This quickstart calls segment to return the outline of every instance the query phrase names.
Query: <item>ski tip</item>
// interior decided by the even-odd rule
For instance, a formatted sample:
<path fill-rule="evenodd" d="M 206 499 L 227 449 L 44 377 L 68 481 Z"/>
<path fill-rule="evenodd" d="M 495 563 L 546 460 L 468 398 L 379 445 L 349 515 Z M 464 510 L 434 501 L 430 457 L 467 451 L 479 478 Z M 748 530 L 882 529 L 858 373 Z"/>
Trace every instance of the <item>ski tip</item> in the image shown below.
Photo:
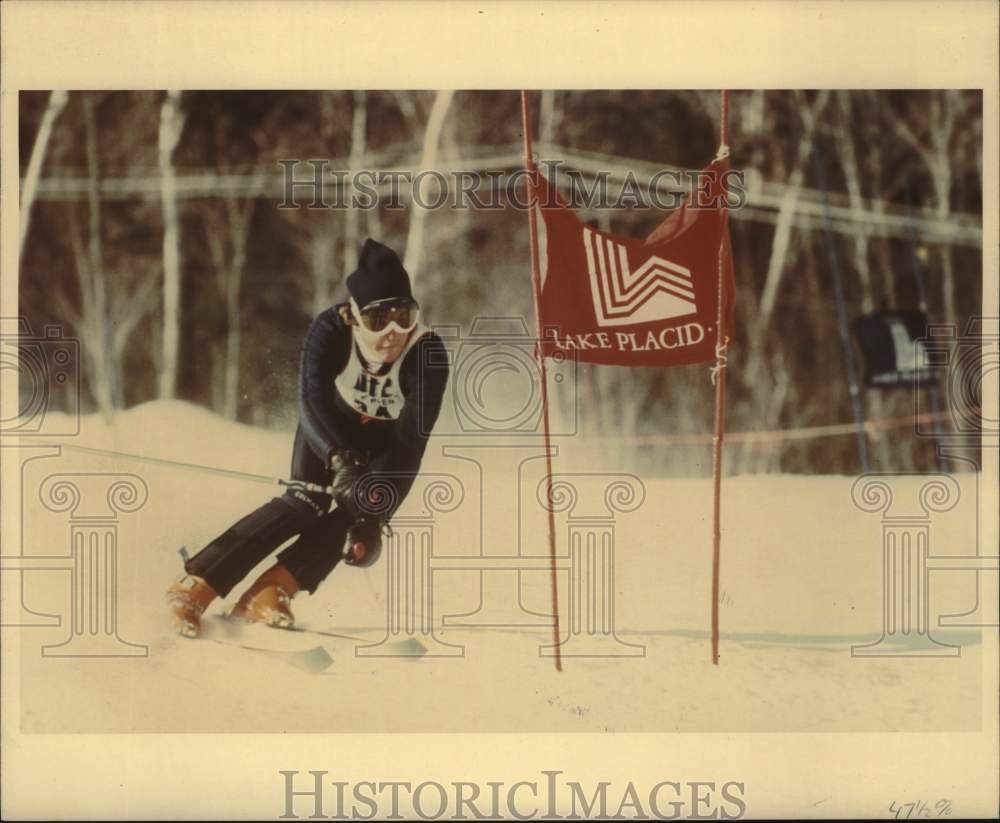
<path fill-rule="evenodd" d="M 319 674 L 331 667 L 334 662 L 333 658 L 326 650 L 321 647 L 316 647 L 293 657 L 286 657 L 285 659 L 290 665 L 312 674 Z"/>
<path fill-rule="evenodd" d="M 421 658 L 427 654 L 427 647 L 415 638 L 407 638 L 409 639 L 394 642 L 392 645 L 392 652 L 396 656 L 411 658 Z"/>

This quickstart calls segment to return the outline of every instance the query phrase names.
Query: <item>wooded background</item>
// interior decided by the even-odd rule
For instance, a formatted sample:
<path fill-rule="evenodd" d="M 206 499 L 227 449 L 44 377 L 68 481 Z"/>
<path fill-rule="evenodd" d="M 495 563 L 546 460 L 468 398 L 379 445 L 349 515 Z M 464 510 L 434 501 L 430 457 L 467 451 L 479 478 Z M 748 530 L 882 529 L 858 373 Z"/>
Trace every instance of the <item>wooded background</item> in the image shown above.
<path fill-rule="evenodd" d="M 281 159 L 325 158 L 336 169 L 518 169 L 521 163 L 520 95 L 513 91 L 166 92 L 21 92 L 19 124 L 22 222 L 19 310 L 35 331 L 54 323 L 81 341 L 84 410 L 107 414 L 157 398 L 182 398 L 248 424 L 287 429 L 295 425 L 298 351 L 311 317 L 342 296 L 364 237 L 376 237 L 404 255 L 427 322 L 469 325 L 477 315 L 522 315 L 533 325 L 527 224 L 524 211 L 459 209 L 318 210 L 281 208 Z M 732 166 L 745 172 L 748 203 L 730 219 L 737 284 L 737 338 L 729 348 L 728 431 L 786 430 L 853 421 L 834 298 L 834 260 L 841 273 L 849 319 L 880 308 L 918 309 L 920 275 L 929 321 L 959 326 L 982 311 L 982 97 L 978 91 L 821 91 L 734 91 L 729 99 Z M 714 157 L 718 144 L 719 94 L 711 91 L 545 91 L 534 94 L 538 158 L 561 159 L 587 176 L 606 168 L 619 183 L 629 169 L 642 181 L 661 168 L 700 169 Z M 657 474 L 704 475 L 711 466 L 706 445 L 669 442 L 668 437 L 711 432 L 713 393 L 706 365 L 666 370 L 583 366 L 574 395 L 556 393 L 557 404 L 578 403 L 581 434 L 614 465 Z M 731 445 L 725 461 L 727 472 L 860 472 L 856 435 L 850 432 L 834 436 L 787 438 Z M 933 444 L 905 424 L 871 435 L 872 463 L 877 471 L 933 469 Z M 604 230 L 640 237 L 664 217 L 654 210 L 594 210 L 581 213 Z M 914 391 L 861 391 L 866 418 L 879 421 L 913 414 Z"/>

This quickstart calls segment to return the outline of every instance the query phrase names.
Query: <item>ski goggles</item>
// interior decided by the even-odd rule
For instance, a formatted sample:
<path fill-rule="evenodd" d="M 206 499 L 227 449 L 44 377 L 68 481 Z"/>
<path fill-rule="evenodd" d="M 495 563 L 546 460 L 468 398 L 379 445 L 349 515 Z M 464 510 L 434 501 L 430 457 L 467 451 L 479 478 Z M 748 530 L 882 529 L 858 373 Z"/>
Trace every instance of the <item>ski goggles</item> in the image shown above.
<path fill-rule="evenodd" d="M 351 311 L 356 322 L 366 330 L 374 334 L 382 335 L 394 330 L 400 333 L 409 333 L 416 327 L 419 317 L 419 306 L 415 301 L 408 299 L 391 298 L 383 300 L 375 301 L 367 305 L 363 309 L 359 309 L 355 301 L 351 299 Z"/>

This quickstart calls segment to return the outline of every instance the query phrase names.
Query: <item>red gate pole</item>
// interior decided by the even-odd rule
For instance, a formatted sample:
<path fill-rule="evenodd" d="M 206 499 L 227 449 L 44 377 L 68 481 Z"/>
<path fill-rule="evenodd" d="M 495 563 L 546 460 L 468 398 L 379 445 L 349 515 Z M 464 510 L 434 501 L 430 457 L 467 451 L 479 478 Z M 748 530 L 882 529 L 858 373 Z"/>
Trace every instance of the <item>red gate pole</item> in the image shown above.
<path fill-rule="evenodd" d="M 546 362 L 541 343 L 543 335 L 540 305 L 541 301 L 540 269 L 535 208 L 537 204 L 537 191 L 535 183 L 537 172 L 532 152 L 531 125 L 527 90 L 521 90 L 522 119 L 524 138 L 525 165 L 529 173 L 529 206 L 528 210 L 534 308 L 538 341 L 536 345 L 536 355 L 539 362 L 539 376 L 542 404 L 546 473 L 548 524 L 548 536 L 550 563 L 551 602 L 554 619 L 553 625 L 555 669 L 562 672 L 560 644 L 561 638 L 558 605 L 558 600 L 554 513 L 552 503 L 552 469 Z"/>
<path fill-rule="evenodd" d="M 719 658 L 719 622 L 721 527 L 720 523 L 722 451 L 725 421 L 725 396 L 726 350 L 729 340 L 724 334 L 724 313 L 723 309 L 725 257 L 725 240 L 728 229 L 728 207 L 724 204 L 722 212 L 722 228 L 718 257 L 718 276 L 716 330 L 716 362 L 711 374 L 715 388 L 715 403 L 713 449 L 713 543 L 711 627 L 712 663 L 718 666 Z M 720 157 L 729 154 L 728 137 L 728 91 L 724 89 L 721 93 Z"/>

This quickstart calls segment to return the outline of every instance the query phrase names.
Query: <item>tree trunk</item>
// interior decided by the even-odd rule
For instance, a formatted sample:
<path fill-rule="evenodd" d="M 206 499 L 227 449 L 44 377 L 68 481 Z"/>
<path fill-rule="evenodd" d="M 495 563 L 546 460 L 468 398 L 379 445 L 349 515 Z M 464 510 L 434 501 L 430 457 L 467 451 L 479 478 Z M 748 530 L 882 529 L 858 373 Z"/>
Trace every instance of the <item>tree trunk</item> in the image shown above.
<path fill-rule="evenodd" d="M 852 211 L 860 213 L 864 210 L 863 196 L 861 188 L 861 172 L 851 130 L 856 114 L 852 109 L 850 93 L 840 90 L 837 94 L 844 131 L 842 136 L 836 143 L 838 158 L 844 172 L 849 202 Z M 854 267 L 858 274 L 861 287 L 861 308 L 863 313 L 872 313 L 876 307 L 869 258 L 869 238 L 863 227 L 853 233 Z M 892 463 L 888 442 L 888 433 L 876 431 L 871 435 L 874 442 L 877 467 L 884 471 L 891 471 Z M 871 416 L 878 420 L 885 416 L 885 406 L 881 392 L 875 390 L 863 394 L 862 398 L 868 400 Z"/>
<path fill-rule="evenodd" d="M 429 115 L 424 134 L 420 171 L 433 169 L 437 161 L 439 141 L 446 115 L 454 95 L 454 91 L 446 90 L 437 92 Z M 415 284 L 418 279 L 424 253 L 424 242 L 426 210 L 415 203 L 411 203 L 412 213 L 404 258 L 404 265 Z M 426 186 L 420 185 L 419 189 L 422 194 Z"/>
<path fill-rule="evenodd" d="M 309 263 L 312 286 L 310 310 L 313 317 L 329 308 L 333 301 L 333 287 L 339 226 L 332 213 L 324 211 L 313 215 L 305 215 L 301 222 L 306 254 Z M 324 156 L 336 157 L 337 149 L 336 143 L 337 117 L 336 104 L 337 92 L 320 92 L 319 97 L 319 130 Z"/>
<path fill-rule="evenodd" d="M 180 330 L 181 275 L 180 264 L 180 228 L 176 195 L 176 181 L 172 155 L 179 141 L 184 122 L 184 116 L 180 106 L 180 91 L 168 91 L 161 108 L 160 115 L 158 154 L 161 185 L 160 189 L 164 228 L 163 243 L 163 315 L 161 371 L 159 377 L 159 394 L 161 398 L 172 399 L 176 395 Z"/>
<path fill-rule="evenodd" d="M 952 185 L 952 175 L 946 147 L 937 157 L 937 162 L 933 164 L 933 186 L 935 193 L 935 215 L 945 221 L 950 217 L 950 201 Z M 939 247 L 942 276 L 941 284 L 943 313 L 945 322 L 952 323 L 959 323 L 956 306 L 954 283 L 954 275 L 951 244 L 941 243 Z"/>
<path fill-rule="evenodd" d="M 895 123 L 897 133 L 910 144 L 924 163 L 930 174 L 935 197 L 935 216 L 945 221 L 950 217 L 953 180 L 950 149 L 961 107 L 960 91 L 952 90 L 931 92 L 930 112 L 924 119 L 929 130 L 929 145 L 921 141 L 907 123 L 901 120 Z M 953 266 L 950 245 L 946 243 L 941 245 L 940 253 L 942 270 L 942 303 L 945 323 L 958 323 L 955 299 Z"/>
<path fill-rule="evenodd" d="M 334 265 L 336 238 L 331 224 L 329 231 L 321 229 L 314 231 L 309 244 L 309 261 L 313 283 L 312 306 L 312 315 L 316 316 L 333 304 L 333 296 L 331 286 L 331 275 Z"/>
<path fill-rule="evenodd" d="M 546 146 L 552 144 L 559 122 L 559 115 L 556 104 L 556 97 L 559 92 L 549 89 L 541 92 L 541 100 L 539 122 L 539 142 Z"/>
<path fill-rule="evenodd" d="M 867 102 L 867 110 L 865 136 L 866 152 L 868 163 L 868 173 L 874 182 L 878 195 L 870 203 L 878 225 L 884 225 L 885 203 L 883 155 L 881 142 L 885 139 L 885 125 L 876 91 L 868 91 L 864 98 Z M 897 301 L 895 275 L 895 268 L 892 258 L 889 237 L 881 237 L 875 245 L 879 269 L 881 273 L 882 298 L 888 305 L 895 305 Z"/>
<path fill-rule="evenodd" d="M 930 163 L 936 200 L 936 214 L 943 221 L 950 219 L 953 181 L 952 162 L 950 147 L 957 120 L 959 103 L 957 90 L 944 90 L 936 96 L 937 104 L 932 109 L 937 116 L 931 121 L 934 125 L 932 132 L 933 158 Z M 941 244 L 942 286 L 942 301 L 946 322 L 959 323 L 955 297 L 953 261 L 951 244 Z"/>
<path fill-rule="evenodd" d="M 227 335 L 225 385 L 225 414 L 228 419 L 237 419 L 239 399 L 239 374 L 241 335 L 241 305 L 242 283 L 246 262 L 247 242 L 256 203 L 256 192 L 248 199 L 241 202 L 231 198 L 226 203 L 232 255 L 226 289 Z"/>
<path fill-rule="evenodd" d="M 784 271 L 790 236 L 798 198 L 803 181 L 806 163 L 812 150 L 813 136 L 821 114 L 829 97 L 829 90 L 821 90 L 811 107 L 802 106 L 803 131 L 798 145 L 796 157 L 779 211 L 765 283 L 760 302 L 761 306 L 758 333 L 765 333 L 775 307 L 781 278 Z"/>
<path fill-rule="evenodd" d="M 232 276 L 229 281 L 226 298 L 226 311 L 227 323 L 224 401 L 224 414 L 227 419 L 237 420 L 239 399 L 239 371 L 241 336 L 240 288 L 242 276 Z"/>
<path fill-rule="evenodd" d="M 247 243 L 258 192 L 253 190 L 245 199 L 237 199 L 238 195 L 226 195 L 220 209 L 210 204 L 205 206 L 203 221 L 206 233 L 206 241 L 216 276 L 217 287 L 225 307 L 226 327 L 224 344 L 216 351 L 214 367 L 215 388 L 212 394 L 216 409 L 228 419 L 236 419 L 239 411 L 239 386 L 241 339 L 241 310 L 242 282 L 246 268 Z"/>
<path fill-rule="evenodd" d="M 353 109 L 349 166 L 349 170 L 352 177 L 362 168 L 366 150 L 367 100 L 365 91 L 355 91 L 353 95 Z M 349 206 L 345 215 L 345 231 L 343 251 L 343 276 L 345 277 L 352 272 L 355 267 L 360 249 L 360 210 Z"/>
<path fill-rule="evenodd" d="M 101 227 L 100 176 L 96 114 L 96 104 L 93 94 L 83 94 L 83 104 L 87 166 L 88 232 L 87 257 L 92 311 L 87 314 L 93 375 L 92 388 L 96 402 L 104 418 L 109 420 L 119 404 L 113 345 L 113 332 L 108 303 L 107 276 L 104 266 Z"/>
<path fill-rule="evenodd" d="M 767 399 L 773 396 L 784 398 L 784 392 L 774 393 L 788 376 L 771 373 L 766 367 L 768 354 L 764 342 L 768 338 L 767 331 L 776 306 L 781 279 L 788 266 L 792 240 L 792 226 L 799 194 L 803 185 L 806 163 L 812 151 L 814 135 L 821 115 L 829 99 L 829 90 L 821 90 L 810 106 L 802 100 L 798 110 L 803 126 L 784 196 L 780 206 L 764 285 L 758 311 L 752 324 L 753 336 L 760 344 L 751 348 L 745 372 L 745 379 L 754 389 L 754 401 L 757 408 L 754 416 L 757 421 L 779 418 L 782 406 L 769 404 Z M 744 470 L 750 470 L 751 466 L 758 465 L 761 458 L 754 456 L 755 445 L 747 441 L 740 448 L 734 462 Z M 766 379 L 772 384 L 766 388 L 763 384 Z M 781 358 L 780 369 L 786 368 Z"/>
<path fill-rule="evenodd" d="M 65 107 L 68 99 L 68 92 L 64 90 L 56 90 L 51 93 L 33 145 L 29 162 L 22 188 L 20 204 L 20 221 L 19 248 L 23 251 L 30 223 L 31 213 L 37 188 L 54 124 Z"/>

